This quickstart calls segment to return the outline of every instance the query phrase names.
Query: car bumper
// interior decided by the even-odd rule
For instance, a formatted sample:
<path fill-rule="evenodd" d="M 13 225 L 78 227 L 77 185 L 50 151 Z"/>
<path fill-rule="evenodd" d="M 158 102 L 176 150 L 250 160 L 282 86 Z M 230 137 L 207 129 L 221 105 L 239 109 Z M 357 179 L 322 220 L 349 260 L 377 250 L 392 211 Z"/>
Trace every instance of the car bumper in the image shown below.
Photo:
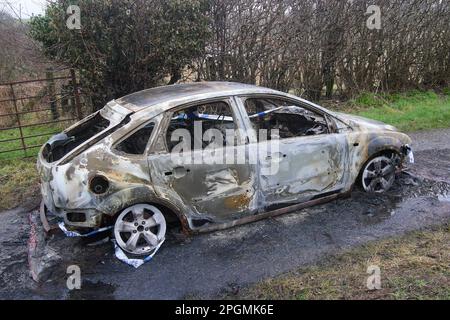
<path fill-rule="evenodd" d="M 44 198 L 41 203 L 40 210 L 40 217 L 43 224 L 45 230 L 48 232 L 52 230 L 58 222 L 63 221 L 65 225 L 78 229 L 91 228 L 95 229 L 101 227 L 103 219 L 102 220 L 103 214 L 102 213 L 94 209 L 67 210 L 56 208 L 51 203 L 48 205 Z"/>
<path fill-rule="evenodd" d="M 97 228 L 101 227 L 103 213 L 94 208 L 89 196 L 86 191 L 78 193 L 74 193 L 74 185 L 83 185 L 84 180 L 69 183 L 64 180 L 66 171 L 62 170 L 61 167 L 57 170 L 51 165 L 47 163 L 39 156 L 37 164 L 37 168 L 40 175 L 40 187 L 43 201 L 41 205 L 40 214 L 42 222 L 46 221 L 63 221 L 68 227 L 83 228 Z M 85 201 L 79 201 L 78 206 L 76 204 L 80 197 Z M 57 184 L 56 181 L 64 181 L 64 183 Z"/>

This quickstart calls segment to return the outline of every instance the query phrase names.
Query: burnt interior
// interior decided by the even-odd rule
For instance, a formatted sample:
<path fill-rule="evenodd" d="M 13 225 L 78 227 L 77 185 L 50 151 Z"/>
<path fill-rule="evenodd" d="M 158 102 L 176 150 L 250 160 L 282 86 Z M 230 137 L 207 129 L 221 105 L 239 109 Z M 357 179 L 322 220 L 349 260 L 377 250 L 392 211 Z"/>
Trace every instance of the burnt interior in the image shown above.
<path fill-rule="evenodd" d="M 42 154 L 47 162 L 53 162 L 60 159 L 74 149 L 99 133 L 105 130 L 109 126 L 110 122 L 101 115 L 100 112 L 98 112 L 88 119 L 69 131 L 58 134 L 49 139 L 45 146 Z"/>
<path fill-rule="evenodd" d="M 259 129 L 267 129 L 269 132 L 273 129 L 279 129 L 279 136 L 281 139 L 295 137 L 313 135 L 324 134 L 328 132 L 328 129 L 326 123 L 317 120 L 312 117 L 306 115 L 286 113 L 278 112 L 274 112 L 258 123 L 260 125 Z M 270 132 L 268 138 L 270 139 Z"/>
<path fill-rule="evenodd" d="M 279 139 L 303 136 L 324 134 L 328 133 L 328 126 L 324 117 L 316 113 L 299 106 L 294 105 L 287 101 L 276 99 L 255 98 L 257 99 L 246 99 L 246 109 L 249 115 L 252 124 L 257 133 L 260 130 L 267 130 L 268 134 L 267 140 L 270 140 L 273 134 L 272 130 L 278 130 Z"/>
<path fill-rule="evenodd" d="M 146 125 L 142 128 L 137 131 L 120 143 L 118 145 L 116 148 L 119 151 L 129 154 L 135 154 L 133 155 L 143 154 L 153 131 L 155 125 L 153 122 Z"/>
<path fill-rule="evenodd" d="M 211 143 L 213 142 L 220 145 L 226 146 L 226 133 L 229 129 L 233 130 L 236 129 L 230 106 L 224 102 L 215 102 L 184 109 L 174 113 L 170 122 L 166 135 L 166 139 L 169 150 L 170 151 L 183 140 L 181 136 L 179 140 L 172 140 L 174 131 L 178 129 L 184 129 L 189 132 L 191 139 L 190 144 L 192 150 L 196 149 L 197 145 L 201 146 L 203 150 Z M 216 142 L 213 136 L 210 141 L 203 141 L 204 133 L 210 129 L 215 129 L 221 132 L 222 141 Z M 195 134 L 194 125 L 201 125 L 202 132 L 200 137 Z M 196 146 L 195 139 L 199 139 L 199 142 Z"/>

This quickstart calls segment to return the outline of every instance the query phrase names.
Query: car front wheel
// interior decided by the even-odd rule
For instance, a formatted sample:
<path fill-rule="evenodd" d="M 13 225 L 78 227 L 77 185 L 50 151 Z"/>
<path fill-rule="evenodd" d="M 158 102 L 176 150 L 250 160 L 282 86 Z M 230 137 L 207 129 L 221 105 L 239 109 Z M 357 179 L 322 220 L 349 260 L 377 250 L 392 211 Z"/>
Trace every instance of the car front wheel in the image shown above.
<path fill-rule="evenodd" d="M 380 193 L 388 191 L 392 187 L 393 183 L 394 185 L 396 168 L 395 159 L 396 155 L 394 153 L 391 158 L 384 155 L 377 156 L 367 162 L 362 171 L 361 178 L 361 184 L 363 188 L 366 192 L 373 192 Z"/>

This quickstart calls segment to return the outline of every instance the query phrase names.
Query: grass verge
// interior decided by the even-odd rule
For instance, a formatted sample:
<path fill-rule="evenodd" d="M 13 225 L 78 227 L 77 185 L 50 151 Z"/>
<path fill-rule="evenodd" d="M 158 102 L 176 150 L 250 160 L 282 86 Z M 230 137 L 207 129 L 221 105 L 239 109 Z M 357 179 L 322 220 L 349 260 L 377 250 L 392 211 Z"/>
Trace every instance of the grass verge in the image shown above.
<path fill-rule="evenodd" d="M 0 189 L 0 210 L 10 209 L 22 205 L 27 205 L 36 199 L 36 197 L 40 195 L 39 191 L 38 176 L 36 169 L 36 161 L 33 157 L 33 159 L 0 160 L 0 185 L 2 186 Z"/>
<path fill-rule="evenodd" d="M 343 107 L 339 108 L 342 111 L 381 121 L 396 127 L 401 131 L 409 132 L 427 129 L 444 128 L 450 127 L 450 95 L 448 90 L 442 94 L 438 94 L 432 91 L 420 92 L 422 91 L 410 91 L 412 92 L 393 94 L 383 94 L 365 93 L 356 98 L 346 103 Z"/>
<path fill-rule="evenodd" d="M 10 150 L 22 149 L 22 140 L 20 140 L 20 132 L 19 129 L 13 129 L 0 131 L 0 155 L 0 160 L 35 156 L 38 152 L 40 148 L 49 138 L 51 136 L 63 130 L 63 124 L 47 124 L 45 125 L 38 125 L 31 127 L 26 127 L 22 128 L 22 133 L 24 137 L 24 142 L 28 149 L 27 148 L 26 154 L 23 150 L 9 151 Z M 19 140 L 6 141 L 12 139 L 19 139 Z"/>
<path fill-rule="evenodd" d="M 294 272 L 258 283 L 242 291 L 231 298 L 246 299 L 288 299 L 292 300 L 319 299 L 450 299 L 450 228 L 448 224 L 428 231 L 416 231 L 403 236 L 375 242 L 354 249 L 347 253 L 332 257 L 314 266 L 300 269 Z M 366 271 L 370 265 L 376 265 L 380 267 L 381 289 L 372 291 L 367 289 L 367 279 L 370 275 Z"/>

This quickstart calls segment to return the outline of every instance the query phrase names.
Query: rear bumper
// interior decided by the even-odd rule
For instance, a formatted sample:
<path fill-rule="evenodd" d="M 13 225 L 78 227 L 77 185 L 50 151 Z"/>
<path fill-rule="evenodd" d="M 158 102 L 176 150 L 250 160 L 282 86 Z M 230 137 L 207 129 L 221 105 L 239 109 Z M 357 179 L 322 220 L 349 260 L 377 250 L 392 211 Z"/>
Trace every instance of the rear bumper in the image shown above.
<path fill-rule="evenodd" d="M 100 228 L 102 224 L 102 220 L 103 214 L 98 211 L 93 209 L 67 210 L 61 209 L 57 209 L 53 211 L 47 206 L 43 199 L 40 206 L 40 217 L 46 231 L 47 232 L 51 232 L 55 227 L 59 221 L 63 221 L 66 226 L 74 227 L 75 229 L 94 228 L 92 229 Z M 74 219 L 78 219 L 75 222 Z"/>
<path fill-rule="evenodd" d="M 43 161 L 41 157 L 37 161 L 37 166 L 41 181 L 40 186 L 43 200 L 41 205 L 40 214 L 42 222 L 54 220 L 64 221 L 65 225 L 77 228 L 97 228 L 101 227 L 103 213 L 95 209 L 95 205 L 90 194 L 86 188 L 79 188 L 79 186 L 85 186 L 87 179 L 87 172 L 77 173 L 77 179 L 66 179 L 67 173 L 71 166 L 61 167 L 54 167 Z"/>

